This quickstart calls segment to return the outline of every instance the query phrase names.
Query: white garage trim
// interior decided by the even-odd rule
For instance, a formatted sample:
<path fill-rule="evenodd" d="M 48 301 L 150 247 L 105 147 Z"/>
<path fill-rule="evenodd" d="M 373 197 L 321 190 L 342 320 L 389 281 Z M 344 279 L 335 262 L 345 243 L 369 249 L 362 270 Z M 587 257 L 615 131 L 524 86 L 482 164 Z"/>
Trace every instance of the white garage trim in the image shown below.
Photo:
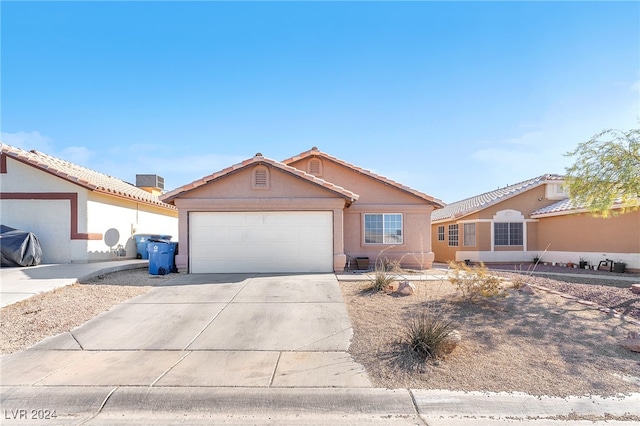
<path fill-rule="evenodd" d="M 259 273 L 296 272 L 333 272 L 333 211 L 299 211 L 285 212 L 189 212 L 189 269 L 191 273 L 240 273 L 255 272 Z"/>

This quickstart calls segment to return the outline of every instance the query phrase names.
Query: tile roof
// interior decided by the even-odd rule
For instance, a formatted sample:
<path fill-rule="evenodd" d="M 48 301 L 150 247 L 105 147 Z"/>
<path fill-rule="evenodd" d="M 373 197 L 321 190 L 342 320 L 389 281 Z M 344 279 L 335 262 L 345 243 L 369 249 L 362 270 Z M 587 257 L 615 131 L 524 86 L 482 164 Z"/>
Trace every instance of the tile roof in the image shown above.
<path fill-rule="evenodd" d="M 432 221 L 438 221 L 458 218 L 473 213 L 522 193 L 533 188 L 550 181 L 562 181 L 565 177 L 558 175 L 550 174 L 546 174 L 541 176 L 521 182 L 502 188 L 449 204 L 442 209 L 432 212 Z"/>
<path fill-rule="evenodd" d="M 258 153 L 253 157 L 242 162 L 219 171 L 188 184 L 180 187 L 161 196 L 161 199 L 166 202 L 170 202 L 184 193 L 208 183 L 212 181 L 236 172 L 247 167 L 258 164 L 262 164 L 270 166 L 302 179 L 318 186 L 322 187 L 335 193 L 346 199 L 350 204 L 356 201 L 359 197 L 357 194 L 300 170 L 277 161 L 265 157 Z"/>
<path fill-rule="evenodd" d="M 155 195 L 119 179 L 49 155 L 35 150 L 27 151 L 1 143 L 1 153 L 8 157 L 46 172 L 92 191 L 103 193 L 111 196 L 133 200 L 137 202 L 154 205 L 169 209 L 175 210 L 174 206 L 164 203 Z"/>
<path fill-rule="evenodd" d="M 531 213 L 531 217 L 546 215 L 560 214 L 565 213 L 574 212 L 578 210 L 584 210 L 584 206 L 577 204 L 570 199 L 566 198 L 548 206 L 539 209 Z"/>
<path fill-rule="evenodd" d="M 437 209 L 443 207 L 445 204 L 440 200 L 421 192 L 370 171 L 357 166 L 335 157 L 321 151 L 318 148 L 314 147 L 312 149 L 290 158 L 283 161 L 284 164 L 289 164 L 311 156 L 319 156 L 351 169 L 358 173 L 365 175 L 393 187 L 422 199 L 433 205 Z"/>

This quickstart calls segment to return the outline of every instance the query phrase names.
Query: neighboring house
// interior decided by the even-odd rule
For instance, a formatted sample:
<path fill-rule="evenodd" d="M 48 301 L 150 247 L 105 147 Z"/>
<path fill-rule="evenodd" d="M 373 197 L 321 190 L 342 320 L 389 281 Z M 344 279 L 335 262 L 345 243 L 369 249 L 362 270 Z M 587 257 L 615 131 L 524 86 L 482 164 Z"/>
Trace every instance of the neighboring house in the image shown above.
<path fill-rule="evenodd" d="M 640 269 L 640 211 L 621 214 L 615 214 L 607 218 L 596 218 L 584 209 L 573 206 L 563 188 L 564 178 L 558 175 L 544 175 L 450 204 L 432 214 L 432 245 L 436 261 L 462 261 L 467 259 L 474 262 L 532 262 L 535 256 L 541 256 L 541 261 L 565 264 L 571 262 L 577 264 L 582 258 L 597 266 L 600 261 L 609 259 L 626 263 L 628 269 Z"/>
<path fill-rule="evenodd" d="M 152 193 L 115 178 L 37 151 L 28 151 L 2 144 L 0 159 L 0 218 L 3 225 L 32 232 L 39 238 L 43 251 L 43 263 L 63 263 L 113 259 L 121 257 L 124 253 L 118 250 L 118 245 L 125 249 L 127 258 L 136 258 L 136 245 L 131 236 L 136 233 L 159 233 L 177 236 L 177 211 L 174 206 L 163 203 Z"/>
<path fill-rule="evenodd" d="M 282 162 L 269 159 L 259 154 L 238 164 L 176 189 L 162 196 L 161 200 L 175 205 L 179 212 L 179 253 L 176 258 L 177 267 L 194 273 L 215 272 L 326 272 L 341 271 L 357 257 L 369 257 L 372 265 L 378 256 L 399 261 L 406 267 L 430 267 L 433 261 L 429 223 L 432 211 L 443 206 L 441 201 L 326 154 L 315 148 Z"/>

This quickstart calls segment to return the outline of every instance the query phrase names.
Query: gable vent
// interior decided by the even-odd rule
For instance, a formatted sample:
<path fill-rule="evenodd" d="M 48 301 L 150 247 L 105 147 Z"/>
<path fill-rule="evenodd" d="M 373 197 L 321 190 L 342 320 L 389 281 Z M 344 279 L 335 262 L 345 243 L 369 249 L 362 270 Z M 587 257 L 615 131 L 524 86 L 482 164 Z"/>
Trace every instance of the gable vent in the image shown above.
<path fill-rule="evenodd" d="M 254 168 L 252 183 L 252 188 L 257 189 L 265 189 L 269 187 L 269 177 L 267 168 L 262 166 Z"/>
<path fill-rule="evenodd" d="M 320 160 L 316 158 L 309 160 L 308 167 L 308 173 L 313 175 L 316 176 L 321 176 L 322 174 L 322 164 Z"/>

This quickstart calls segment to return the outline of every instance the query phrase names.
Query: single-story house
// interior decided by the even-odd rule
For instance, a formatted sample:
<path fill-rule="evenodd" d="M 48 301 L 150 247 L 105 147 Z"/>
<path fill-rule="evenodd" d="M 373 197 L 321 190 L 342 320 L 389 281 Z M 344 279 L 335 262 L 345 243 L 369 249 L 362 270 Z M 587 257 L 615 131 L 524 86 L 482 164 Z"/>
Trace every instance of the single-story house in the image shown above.
<path fill-rule="evenodd" d="M 583 208 L 573 205 L 564 189 L 564 176 L 548 174 L 452 203 L 432 214 L 432 244 L 436 261 L 446 262 L 452 260 L 492 263 L 509 262 L 531 262 L 538 256 L 541 261 L 561 264 L 578 263 L 582 259 L 597 267 L 601 261 L 611 260 L 626 263 L 628 269 L 640 269 L 640 210 L 619 214 L 617 207 L 608 218 L 595 217 Z"/>
<path fill-rule="evenodd" d="M 83 262 L 121 258 L 135 258 L 137 253 L 132 234 L 165 234 L 177 237 L 178 213 L 175 207 L 158 200 L 159 188 L 142 189 L 118 179 L 34 150 L 27 151 L 2 143 L 0 158 L 0 215 L 2 224 L 14 228 L 32 232 L 39 238 L 43 253 L 43 263 L 58 263 Z"/>
<path fill-rule="evenodd" d="M 221 272 L 327 272 L 342 271 L 347 267 L 356 268 L 355 259 L 368 257 L 372 265 L 378 257 L 399 261 L 405 267 L 430 267 L 433 260 L 429 225 L 432 211 L 443 206 L 442 201 L 329 155 L 315 148 L 281 162 L 269 159 L 258 153 L 252 158 L 178 188 L 159 197 L 164 201 L 177 207 L 179 214 L 179 245 L 176 266 L 192 273 Z"/>

